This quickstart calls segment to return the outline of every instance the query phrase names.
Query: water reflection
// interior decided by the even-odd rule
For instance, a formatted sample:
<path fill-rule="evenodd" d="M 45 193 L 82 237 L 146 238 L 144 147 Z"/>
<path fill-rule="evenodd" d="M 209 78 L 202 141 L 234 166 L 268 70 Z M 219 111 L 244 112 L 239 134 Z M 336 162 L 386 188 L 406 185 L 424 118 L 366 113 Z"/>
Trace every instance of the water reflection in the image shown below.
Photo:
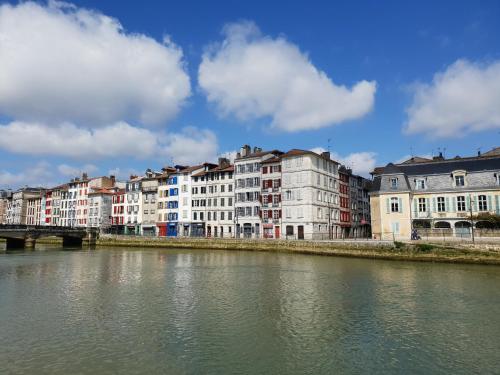
<path fill-rule="evenodd" d="M 389 262 L 296 255 L 213 251 L 145 251 L 98 250 L 77 252 L 50 251 L 0 255 L 0 345 L 0 359 L 7 373 L 194 373 L 214 374 L 231 373 L 397 373 L 457 373 L 494 372 L 499 368 L 500 298 L 497 292 L 500 278 L 497 268 L 491 267 Z"/>

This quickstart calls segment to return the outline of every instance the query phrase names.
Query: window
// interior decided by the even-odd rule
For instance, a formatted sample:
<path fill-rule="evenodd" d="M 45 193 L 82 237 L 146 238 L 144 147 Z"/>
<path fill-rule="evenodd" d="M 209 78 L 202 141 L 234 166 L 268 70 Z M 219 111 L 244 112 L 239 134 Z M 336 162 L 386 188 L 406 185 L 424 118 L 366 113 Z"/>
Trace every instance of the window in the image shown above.
<path fill-rule="evenodd" d="M 437 200 L 437 211 L 440 212 L 445 212 L 446 210 L 445 205 L 445 201 L 444 197 L 438 197 Z"/>
<path fill-rule="evenodd" d="M 425 188 L 425 180 L 423 179 L 417 179 L 415 182 L 415 189 L 418 190 L 424 190 Z"/>
<path fill-rule="evenodd" d="M 426 203 L 426 199 L 424 198 L 418 198 L 418 212 L 426 212 L 427 210 Z"/>
<path fill-rule="evenodd" d="M 398 185 L 398 179 L 396 178 L 392 178 L 390 179 L 391 189 L 397 189 Z"/>
<path fill-rule="evenodd" d="M 479 211 L 486 211 L 488 210 L 487 205 L 486 195 L 479 195 L 478 198 L 478 207 Z"/>
<path fill-rule="evenodd" d="M 463 187 L 465 185 L 464 182 L 464 175 L 455 175 L 455 186 L 458 187 Z"/>
<path fill-rule="evenodd" d="M 399 199 L 397 198 L 391 198 L 390 202 L 391 206 L 390 205 L 391 211 L 392 212 L 399 212 Z"/>
<path fill-rule="evenodd" d="M 461 212 L 465 212 L 466 210 L 465 196 L 458 196 L 457 199 L 457 211 Z"/>

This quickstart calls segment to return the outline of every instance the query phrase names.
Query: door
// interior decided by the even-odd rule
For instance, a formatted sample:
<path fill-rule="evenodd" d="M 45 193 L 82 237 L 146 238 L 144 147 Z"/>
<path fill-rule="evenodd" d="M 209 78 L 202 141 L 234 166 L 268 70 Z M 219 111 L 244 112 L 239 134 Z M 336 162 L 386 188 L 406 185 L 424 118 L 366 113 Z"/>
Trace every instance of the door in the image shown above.
<path fill-rule="evenodd" d="M 278 239 L 280 238 L 280 228 L 281 227 L 277 226 L 275 228 L 275 238 Z"/>
<path fill-rule="evenodd" d="M 299 227 L 298 225 L 298 238 L 299 240 L 303 240 L 304 238 L 304 226 L 300 225 Z"/>

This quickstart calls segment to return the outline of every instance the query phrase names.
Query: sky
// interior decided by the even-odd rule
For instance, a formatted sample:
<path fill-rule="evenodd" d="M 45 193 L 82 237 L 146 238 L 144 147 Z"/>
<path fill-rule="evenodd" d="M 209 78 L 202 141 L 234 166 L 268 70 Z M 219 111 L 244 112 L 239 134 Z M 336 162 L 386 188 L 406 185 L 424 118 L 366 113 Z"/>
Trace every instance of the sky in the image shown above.
<path fill-rule="evenodd" d="M 474 155 L 500 145 L 500 1 L 354 1 L 344 2 L 322 1 L 184 1 L 180 2 L 146 1 L 0 2 L 0 188 L 15 188 L 26 185 L 55 186 L 87 171 L 92 176 L 115 174 L 119 179 L 168 165 L 216 161 L 219 155 L 232 156 L 244 144 L 285 151 L 294 148 L 331 151 L 333 157 L 366 177 L 375 166 L 401 161 L 413 155 L 430 156 L 443 152 L 446 157 Z"/>

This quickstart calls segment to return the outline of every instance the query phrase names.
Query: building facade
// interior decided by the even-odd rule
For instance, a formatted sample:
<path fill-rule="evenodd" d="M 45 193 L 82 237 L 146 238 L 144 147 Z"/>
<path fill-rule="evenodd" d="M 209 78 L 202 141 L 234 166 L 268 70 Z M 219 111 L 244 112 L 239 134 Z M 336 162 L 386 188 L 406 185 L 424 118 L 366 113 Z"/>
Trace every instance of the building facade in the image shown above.
<path fill-rule="evenodd" d="M 318 154 L 310 151 L 294 149 L 281 156 L 282 162 L 283 190 L 283 200 L 282 204 L 283 216 L 282 223 L 284 230 L 282 237 L 288 239 L 319 239 L 324 240 L 337 238 L 340 232 L 339 209 L 339 164 L 330 158 L 329 152 Z"/>
<path fill-rule="evenodd" d="M 373 187 L 370 193 L 373 238 L 410 240 L 413 230 L 432 235 L 436 233 L 458 237 L 471 237 L 472 227 L 478 228 L 484 224 L 480 219 L 481 215 L 500 215 L 500 156 L 493 153 L 472 157 L 445 159 L 441 155 L 432 159 L 414 158 L 399 164 L 390 163 L 382 168 L 376 168 L 374 172 Z"/>
<path fill-rule="evenodd" d="M 244 145 L 237 154 L 234 163 L 235 195 L 235 225 L 236 237 L 253 238 L 262 238 L 261 205 L 261 193 L 262 189 L 261 180 L 261 172 L 262 162 L 282 154 L 279 150 L 268 151 L 264 151 L 260 148 L 254 147 L 253 152 L 249 145 Z"/>

